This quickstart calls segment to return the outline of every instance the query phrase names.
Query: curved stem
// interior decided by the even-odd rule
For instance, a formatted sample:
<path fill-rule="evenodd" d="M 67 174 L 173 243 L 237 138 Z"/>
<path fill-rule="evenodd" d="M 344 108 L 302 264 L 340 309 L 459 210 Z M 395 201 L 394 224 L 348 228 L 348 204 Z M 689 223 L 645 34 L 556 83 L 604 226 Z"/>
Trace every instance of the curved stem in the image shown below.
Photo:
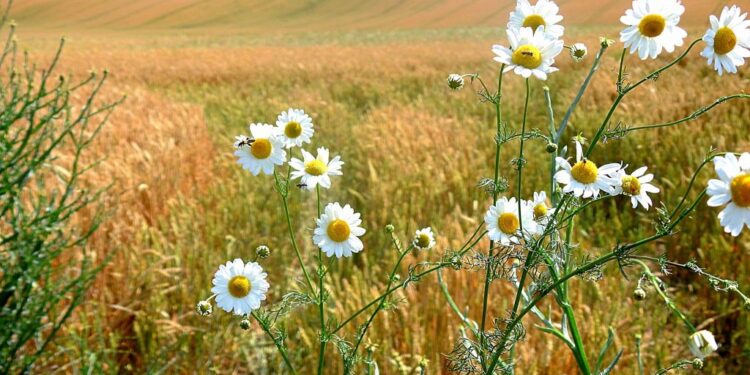
<path fill-rule="evenodd" d="M 637 259 L 633 261 L 638 264 L 642 267 L 644 274 L 649 281 L 653 286 L 657 293 L 664 301 L 669 308 L 677 317 L 681 319 L 688 329 L 691 334 L 696 332 L 696 328 L 687 318 L 677 307 L 672 300 L 662 289 L 662 282 L 652 273 L 650 269 L 645 263 Z"/>
<path fill-rule="evenodd" d="M 296 240 L 291 222 L 287 199 L 288 186 L 286 186 L 282 189 L 278 175 L 274 169 L 274 176 L 278 192 L 282 199 L 283 206 L 289 234 L 293 248 L 302 270 L 308 287 L 311 293 L 315 293 L 311 278 L 303 262 Z"/>
<path fill-rule="evenodd" d="M 724 96 L 717 99 L 712 103 L 695 111 L 691 114 L 681 119 L 669 122 L 657 124 L 645 125 L 631 127 L 623 130 L 623 134 L 629 133 L 634 131 L 652 129 L 670 127 L 674 126 L 696 119 L 713 108 L 727 101 L 735 99 L 750 99 L 750 94 L 733 94 L 735 95 Z"/>
<path fill-rule="evenodd" d="M 264 322 L 260 319 L 258 317 L 255 312 L 250 313 L 265 333 L 269 336 L 274 343 L 281 355 L 284 362 L 291 373 L 295 375 L 297 374 L 289 358 L 286 350 L 281 344 L 274 336 L 271 332 L 268 326 L 266 326 Z"/>

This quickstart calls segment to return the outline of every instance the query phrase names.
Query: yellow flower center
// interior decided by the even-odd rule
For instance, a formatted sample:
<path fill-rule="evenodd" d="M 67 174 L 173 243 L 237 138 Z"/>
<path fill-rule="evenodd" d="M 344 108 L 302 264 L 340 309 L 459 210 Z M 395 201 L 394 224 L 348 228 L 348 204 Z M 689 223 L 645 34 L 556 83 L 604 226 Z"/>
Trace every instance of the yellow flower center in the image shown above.
<path fill-rule="evenodd" d="M 431 241 L 430 237 L 426 234 L 422 233 L 417 237 L 417 241 L 416 242 L 418 247 L 422 248 L 426 248 L 430 245 Z"/>
<path fill-rule="evenodd" d="M 330 222 L 327 228 L 328 237 L 332 240 L 336 242 L 342 242 L 346 241 L 349 237 L 350 233 L 350 229 L 349 225 L 345 220 L 337 219 Z"/>
<path fill-rule="evenodd" d="M 546 204 L 542 203 L 538 203 L 540 204 L 535 205 L 533 209 L 534 218 L 537 219 L 541 218 L 546 216 L 548 211 Z"/>
<path fill-rule="evenodd" d="M 306 173 L 314 176 L 318 176 L 323 175 L 327 170 L 327 166 L 321 161 L 316 159 L 306 163 L 304 167 Z"/>
<path fill-rule="evenodd" d="M 577 181 L 584 184 L 589 184 L 595 182 L 598 175 L 598 169 L 595 163 L 591 161 L 585 159 L 580 161 L 573 165 L 571 169 L 571 176 Z"/>
<path fill-rule="evenodd" d="M 733 178 L 730 184 L 730 189 L 732 198 L 732 202 L 736 205 L 740 207 L 750 207 L 750 174 L 740 174 Z"/>
<path fill-rule="evenodd" d="M 292 121 L 286 124 L 284 131 L 285 135 L 289 138 L 295 138 L 299 137 L 302 132 L 302 126 L 298 122 Z"/>
<path fill-rule="evenodd" d="M 661 15 L 657 14 L 649 14 L 642 18 L 639 24 L 639 30 L 642 35 L 653 38 L 661 35 L 664 30 L 666 26 L 666 22 L 665 18 Z"/>
<path fill-rule="evenodd" d="M 519 47 L 514 51 L 512 57 L 512 61 L 514 64 L 522 66 L 528 69 L 534 69 L 540 66 L 542 62 L 541 54 L 539 49 L 532 45 L 527 44 Z"/>
<path fill-rule="evenodd" d="M 269 157 L 272 151 L 272 146 L 271 142 L 267 139 L 256 139 L 251 146 L 251 152 L 253 156 L 257 159 L 265 159 Z"/>
<path fill-rule="evenodd" d="M 500 230 L 506 234 L 514 234 L 519 228 L 519 220 L 516 214 L 512 213 L 502 213 L 498 218 L 498 226 Z"/>
<path fill-rule="evenodd" d="M 236 276 L 229 280 L 228 286 L 228 290 L 233 297 L 238 298 L 242 298 L 246 296 L 250 293 L 251 288 L 251 284 L 248 278 L 244 276 Z"/>
<path fill-rule="evenodd" d="M 545 22 L 543 17 L 539 15 L 535 14 L 526 17 L 523 22 L 523 27 L 529 27 L 535 30 L 539 27 L 542 26 L 546 26 L 546 22 Z"/>
<path fill-rule="evenodd" d="M 641 184 L 639 180 L 633 176 L 627 175 L 621 178 L 622 188 L 625 193 L 631 195 L 636 195 L 640 194 Z"/>
<path fill-rule="evenodd" d="M 728 53 L 732 51 L 736 45 L 737 41 L 736 34 L 728 27 L 722 27 L 716 32 L 714 39 L 714 51 L 716 54 L 723 55 Z"/>

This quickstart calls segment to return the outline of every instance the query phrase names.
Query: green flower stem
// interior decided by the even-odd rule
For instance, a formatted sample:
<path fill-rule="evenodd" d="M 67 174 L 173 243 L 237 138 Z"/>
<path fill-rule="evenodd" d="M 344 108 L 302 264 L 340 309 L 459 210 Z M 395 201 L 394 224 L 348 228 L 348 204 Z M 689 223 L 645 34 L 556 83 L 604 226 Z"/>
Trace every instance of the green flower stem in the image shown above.
<path fill-rule="evenodd" d="M 634 131 L 652 129 L 670 127 L 678 125 L 696 119 L 713 108 L 727 101 L 737 99 L 750 99 L 750 94 L 733 94 L 735 95 L 724 96 L 717 99 L 712 103 L 706 106 L 700 108 L 688 116 L 681 119 L 669 122 L 657 124 L 645 125 L 631 127 L 623 130 L 622 134 L 626 134 Z"/>
<path fill-rule="evenodd" d="M 402 250 L 399 242 L 395 236 L 391 233 L 393 245 L 399 253 L 399 257 L 390 274 L 386 288 L 385 287 L 386 292 L 391 289 L 392 284 L 396 273 L 399 269 L 399 267 L 405 256 L 413 249 L 413 245 L 410 245 L 406 250 Z M 378 312 L 382 310 L 386 302 L 386 298 L 382 298 L 376 308 L 372 313 L 362 329 L 355 345 L 351 353 L 355 355 L 366 333 Z"/>
<path fill-rule="evenodd" d="M 558 145 L 563 133 L 566 128 L 570 118 L 591 81 L 593 76 L 600 66 L 600 61 L 608 46 L 602 43 L 589 72 L 573 101 L 569 107 L 564 117 L 558 130 L 554 135 L 553 142 L 557 143 Z"/>
<path fill-rule="evenodd" d="M 613 114 L 619 105 L 624 96 L 645 82 L 657 78 L 660 74 L 673 66 L 686 57 L 687 55 L 697 43 L 701 42 L 703 39 L 695 39 L 681 55 L 669 63 L 650 73 L 634 84 L 627 87 L 622 86 L 623 81 L 622 80 L 623 75 L 625 50 L 623 50 L 620 61 L 618 79 L 618 95 L 597 132 L 591 142 L 585 154 L 586 157 L 589 157 L 600 139 Z"/>
<path fill-rule="evenodd" d="M 277 189 L 282 199 L 285 217 L 287 222 L 288 230 L 292 245 L 304 275 L 308 287 L 311 293 L 315 294 L 315 292 L 311 278 L 305 266 L 300 253 L 293 230 L 287 201 L 288 187 L 288 179 L 286 186 L 282 187 L 276 170 L 274 170 L 274 176 Z"/>
<path fill-rule="evenodd" d="M 399 289 L 404 288 L 408 284 L 409 280 L 407 280 L 400 285 L 388 289 L 383 293 L 358 310 L 346 319 L 330 332 L 331 334 L 335 334 L 350 322 L 369 308 Z M 418 279 L 431 273 L 443 268 L 452 266 L 454 264 L 450 262 L 443 262 L 418 274 L 413 275 L 413 279 Z M 469 245 L 468 241 L 459 252 L 457 256 L 462 256 L 470 250 L 474 248 L 478 242 L 482 239 L 487 232 L 485 230 L 482 234 Z M 482 224 L 478 226 L 481 228 Z"/>
<path fill-rule="evenodd" d="M 665 230 L 648 237 L 632 243 L 618 247 L 611 252 L 585 264 L 566 274 L 538 293 L 532 301 L 527 304 L 519 313 L 512 318 L 506 329 L 502 339 L 496 347 L 489 365 L 485 373 L 492 374 L 497 365 L 510 333 L 526 314 L 530 311 L 547 295 L 554 290 L 559 285 L 566 282 L 571 278 L 601 266 L 611 261 L 626 258 L 628 253 L 644 245 L 664 237 L 670 235 L 676 226 L 692 212 L 705 195 L 706 191 L 704 189 L 699 195 L 690 207 L 684 210 L 680 216 L 671 224 Z"/>
<path fill-rule="evenodd" d="M 494 102 L 496 113 L 496 131 L 495 144 L 496 142 L 493 186 L 492 202 L 493 206 L 497 200 L 498 192 L 500 155 L 501 144 L 499 141 L 499 137 L 502 132 L 502 93 L 503 71 L 506 64 L 502 64 L 498 73 L 498 89 L 496 99 Z M 480 347 L 480 362 L 484 369 L 485 363 L 484 339 L 489 298 L 489 290 L 493 275 L 491 273 L 493 268 L 488 265 L 485 276 L 482 305 L 482 311 L 479 335 Z M 492 258 L 494 250 L 494 241 L 490 240 L 488 255 L 488 259 Z"/>
<path fill-rule="evenodd" d="M 688 329 L 691 334 L 697 331 L 695 327 L 687 318 L 671 299 L 662 289 L 662 285 L 660 280 L 653 274 L 648 266 L 642 261 L 637 259 L 633 261 L 638 264 L 642 267 L 644 274 L 648 280 L 653 286 L 659 296 L 663 299 L 666 304 L 678 318 L 680 318 Z"/>
<path fill-rule="evenodd" d="M 264 332 L 269 336 L 274 343 L 280 353 L 282 357 L 284 362 L 289 370 L 292 374 L 296 375 L 297 373 L 292 364 L 289 358 L 286 350 L 271 332 L 269 327 L 265 325 L 265 323 L 260 319 L 258 317 L 254 311 L 251 314 L 255 320 L 259 323 L 259 325 Z"/>
<path fill-rule="evenodd" d="M 322 374 L 325 360 L 325 350 L 328 339 L 326 331 L 324 306 L 325 300 L 324 283 L 324 279 L 326 271 L 323 268 L 323 255 L 322 250 L 318 247 L 318 270 L 319 284 L 318 293 L 319 299 L 318 303 L 319 307 L 320 325 L 320 349 L 318 361 L 318 375 Z M 317 207 L 317 211 L 318 217 L 320 217 L 321 211 L 320 185 L 316 185 Z"/>

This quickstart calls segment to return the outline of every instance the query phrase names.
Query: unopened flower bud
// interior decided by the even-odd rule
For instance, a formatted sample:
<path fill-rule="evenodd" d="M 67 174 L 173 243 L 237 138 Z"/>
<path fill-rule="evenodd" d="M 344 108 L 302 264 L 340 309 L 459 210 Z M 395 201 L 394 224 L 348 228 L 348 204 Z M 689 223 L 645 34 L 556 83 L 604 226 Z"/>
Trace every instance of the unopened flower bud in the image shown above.
<path fill-rule="evenodd" d="M 718 349 L 718 346 L 713 335 L 710 331 L 702 330 L 691 334 L 688 345 L 690 350 L 698 359 L 702 359 L 706 357 Z"/>
<path fill-rule="evenodd" d="M 743 305 L 743 306 L 746 311 L 750 311 L 750 300 L 746 300 Z"/>
<path fill-rule="evenodd" d="M 202 316 L 210 316 L 212 313 L 212 306 L 210 302 L 204 300 L 197 303 L 196 308 L 197 313 Z"/>
<path fill-rule="evenodd" d="M 639 287 L 637 288 L 636 288 L 633 295 L 636 300 L 641 301 L 645 299 L 647 295 L 645 290 Z"/>
<path fill-rule="evenodd" d="M 614 44 L 615 42 L 614 40 L 603 37 L 600 37 L 600 43 L 603 48 L 606 48 Z"/>
<path fill-rule="evenodd" d="M 570 53 L 571 57 L 575 62 L 579 62 L 583 60 L 586 56 L 588 51 L 587 52 L 587 47 L 582 43 L 576 43 L 570 47 Z"/>
<path fill-rule="evenodd" d="M 256 254 L 260 259 L 264 259 L 270 256 L 270 251 L 269 247 L 264 245 L 261 245 L 256 248 Z"/>
<path fill-rule="evenodd" d="M 696 369 L 702 369 L 704 364 L 702 359 L 698 358 L 695 358 L 692 362 L 692 366 Z"/>
<path fill-rule="evenodd" d="M 388 233 L 392 233 L 396 230 L 395 229 L 394 225 L 391 224 L 387 224 L 385 227 L 385 231 Z"/>
<path fill-rule="evenodd" d="M 553 142 L 549 142 L 546 147 L 546 151 L 549 153 L 555 153 L 558 149 L 558 148 L 557 144 Z"/>
<path fill-rule="evenodd" d="M 251 324 L 250 320 L 246 319 L 242 319 L 239 324 L 240 328 L 244 330 L 246 330 L 250 329 L 251 325 Z"/>
<path fill-rule="evenodd" d="M 460 90 L 464 85 L 464 80 L 462 76 L 458 74 L 450 74 L 448 77 L 447 82 L 450 89 L 455 90 Z"/>

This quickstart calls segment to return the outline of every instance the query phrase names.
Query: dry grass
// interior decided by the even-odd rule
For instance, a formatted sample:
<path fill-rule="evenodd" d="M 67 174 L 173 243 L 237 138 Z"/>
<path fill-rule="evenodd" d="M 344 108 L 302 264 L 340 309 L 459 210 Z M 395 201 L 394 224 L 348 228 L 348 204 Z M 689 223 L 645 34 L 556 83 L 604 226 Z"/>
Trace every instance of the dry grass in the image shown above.
<path fill-rule="evenodd" d="M 291 105 L 311 112 L 317 126 L 314 146 L 327 145 L 346 160 L 344 174 L 323 199 L 350 202 L 364 215 L 368 246 L 362 255 L 335 265 L 330 279 L 334 302 L 328 312 L 341 318 L 378 294 L 395 254 L 388 248 L 381 227 L 392 222 L 404 236 L 428 223 L 438 229 L 441 249 L 458 246 L 480 218 L 489 200 L 473 186 L 480 177 L 490 175 L 493 151 L 492 108 L 477 101 L 470 88 L 452 95 L 443 85 L 447 72 L 479 70 L 483 76 L 494 77 L 488 40 L 456 42 L 390 43 L 383 45 L 324 45 L 301 47 L 236 47 L 138 48 L 136 39 L 119 44 L 92 39 L 73 46 L 63 61 L 65 69 L 81 75 L 93 67 L 107 67 L 112 73 L 109 96 L 129 95 L 108 126 L 94 152 L 108 156 L 94 183 L 115 182 L 107 202 L 113 213 L 108 225 L 91 245 L 100 254 L 116 254 L 98 280 L 88 304 L 79 313 L 46 366 L 70 362 L 65 371 L 90 367 L 110 372 L 133 371 L 263 373 L 259 368 L 278 368 L 278 358 L 257 329 L 245 333 L 227 318 L 198 319 L 193 312 L 194 302 L 207 296 L 213 271 L 222 262 L 235 256 L 249 257 L 256 245 L 267 243 L 275 253 L 265 264 L 272 284 L 270 299 L 275 301 L 301 277 L 284 234 L 284 223 L 268 178 L 249 176 L 233 163 L 230 136 L 243 131 L 247 121 L 273 121 L 277 113 Z M 623 279 L 614 267 L 603 282 L 575 281 L 573 290 L 590 357 L 606 338 L 606 326 L 618 329 L 617 347 L 626 350 L 618 372 L 634 373 L 634 333 L 643 334 L 646 363 L 651 371 L 686 355 L 685 332 L 654 297 L 638 305 L 630 297 L 636 281 Z M 639 134 L 606 144 L 599 157 L 652 166 L 666 203 L 673 203 L 708 146 L 748 152 L 749 103 L 734 102 L 678 129 Z M 421 354 L 430 359 L 430 373 L 438 373 L 457 335 L 457 321 L 444 302 L 433 276 L 401 293 L 406 303 L 378 318 L 370 334 L 383 373 L 395 373 L 394 352 L 402 353 L 404 361 L 413 365 Z M 747 73 L 719 80 L 695 53 L 687 62 L 629 97 L 614 120 L 630 124 L 657 122 L 683 116 L 720 95 L 744 91 L 750 82 Z M 748 365 L 748 323 L 735 298 L 710 292 L 709 287 L 685 273 L 669 277 L 677 302 L 689 310 L 694 320 L 711 328 L 723 344 L 720 358 L 709 360 L 707 373 L 736 373 Z M 720 236 L 714 210 L 702 207 L 679 235 L 642 250 L 654 256 L 665 252 L 681 262 L 693 258 L 716 273 L 749 284 L 746 241 Z M 650 232 L 649 214 L 633 214 L 622 200 L 587 211 L 578 239 L 581 254 L 598 254 L 618 243 Z M 576 367 L 571 355 L 552 338 L 536 331 L 518 349 L 519 371 L 526 374 L 569 374 Z M 615 53 L 609 55 L 567 133 L 592 133 L 614 96 Z M 293 314 L 288 323 L 293 359 L 302 367 L 316 354 L 314 314 L 311 308 Z M 476 319 L 481 308 L 481 272 L 451 271 L 445 274 L 457 303 Z M 585 73 L 585 68 L 562 59 L 559 72 L 549 81 L 559 118 Z M 292 201 L 295 223 L 309 264 L 313 263 L 310 240 L 314 203 L 306 196 Z M 529 190 L 546 188 L 544 144 L 530 145 Z M 521 81 L 509 76 L 505 101 L 506 117 L 514 128 L 520 124 Z M 530 126 L 542 129 L 547 126 L 540 84 L 534 83 Z M 510 291 L 497 282 L 492 292 L 491 317 L 502 316 L 510 305 Z M 635 78 L 658 65 L 629 59 L 629 71 Z M 503 153 L 503 174 L 512 180 L 511 153 Z M 329 350 L 330 372 L 337 373 L 337 352 Z M 437 258 L 438 254 L 421 254 L 419 258 Z M 173 39 L 167 38 L 155 44 L 165 46 Z M 533 332 L 533 318 L 525 326 Z"/>

